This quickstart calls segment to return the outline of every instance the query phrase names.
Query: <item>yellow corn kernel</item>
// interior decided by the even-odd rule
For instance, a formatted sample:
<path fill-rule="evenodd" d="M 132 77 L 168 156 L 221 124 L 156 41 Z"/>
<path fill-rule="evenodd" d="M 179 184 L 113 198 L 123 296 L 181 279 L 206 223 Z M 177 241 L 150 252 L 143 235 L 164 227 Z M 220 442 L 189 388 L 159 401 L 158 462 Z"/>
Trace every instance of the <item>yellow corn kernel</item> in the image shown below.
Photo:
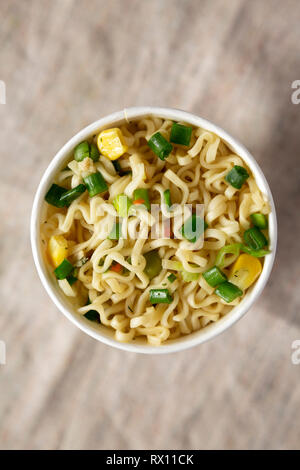
<path fill-rule="evenodd" d="M 126 144 L 124 140 L 124 136 L 119 128 L 108 129 L 103 131 L 98 135 L 97 142 L 98 148 L 101 154 L 105 156 L 111 160 L 116 160 L 121 156 L 128 150 L 128 146 Z"/>
<path fill-rule="evenodd" d="M 262 270 L 262 265 L 259 259 L 247 254 L 241 254 L 238 258 L 234 264 L 230 272 L 229 278 L 228 280 L 243 290 L 247 289 L 251 285 L 253 284 L 260 274 Z"/>
<path fill-rule="evenodd" d="M 59 266 L 62 262 L 68 255 L 68 243 L 66 239 L 61 235 L 54 235 L 49 239 L 48 246 L 48 253 L 51 261 L 54 267 L 55 267 Z"/>

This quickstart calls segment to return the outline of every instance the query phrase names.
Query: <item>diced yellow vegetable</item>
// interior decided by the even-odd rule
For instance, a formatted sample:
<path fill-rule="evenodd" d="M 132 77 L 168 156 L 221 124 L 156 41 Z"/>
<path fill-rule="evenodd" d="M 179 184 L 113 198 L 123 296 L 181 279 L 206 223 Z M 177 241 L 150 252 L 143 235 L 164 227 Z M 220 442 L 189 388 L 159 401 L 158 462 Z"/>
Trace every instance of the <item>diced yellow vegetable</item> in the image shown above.
<path fill-rule="evenodd" d="M 97 142 L 98 148 L 101 154 L 105 156 L 111 160 L 115 160 L 122 156 L 128 149 L 128 147 L 125 142 L 123 134 L 119 128 L 108 129 L 103 131 L 98 135 Z"/>
<path fill-rule="evenodd" d="M 262 265 L 259 259 L 247 254 L 243 254 L 238 257 L 231 270 L 228 280 L 243 290 L 247 289 L 251 285 L 253 284 L 260 274 L 262 270 Z"/>
<path fill-rule="evenodd" d="M 49 239 L 48 246 L 48 252 L 50 259 L 52 263 L 55 268 L 59 266 L 62 262 L 68 255 L 68 243 L 66 239 L 61 235 L 54 235 Z"/>

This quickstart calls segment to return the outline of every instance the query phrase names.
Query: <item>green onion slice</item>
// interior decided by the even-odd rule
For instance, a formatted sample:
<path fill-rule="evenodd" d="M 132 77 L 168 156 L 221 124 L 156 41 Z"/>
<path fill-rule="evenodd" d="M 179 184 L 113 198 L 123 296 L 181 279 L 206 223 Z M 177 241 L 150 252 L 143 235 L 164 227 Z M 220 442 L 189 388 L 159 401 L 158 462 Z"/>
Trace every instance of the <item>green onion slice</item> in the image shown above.
<path fill-rule="evenodd" d="M 67 192 L 67 189 L 60 186 L 56 184 L 52 184 L 45 196 L 45 199 L 47 203 L 52 205 L 56 207 L 60 207 L 60 208 L 64 206 L 64 203 L 60 200 L 62 195 L 66 192 Z"/>
<path fill-rule="evenodd" d="M 227 254 L 231 254 L 236 256 L 237 257 L 239 255 L 240 251 L 241 244 L 239 243 L 233 243 L 235 244 L 230 244 L 225 246 L 220 249 L 218 253 L 215 261 L 215 265 L 221 269 L 224 266 L 225 262 L 225 257 Z"/>
<path fill-rule="evenodd" d="M 87 141 L 83 141 L 75 147 L 74 152 L 74 159 L 79 162 L 81 161 L 85 158 L 90 156 L 90 147 L 88 142 Z"/>
<path fill-rule="evenodd" d="M 242 186 L 249 176 L 250 176 L 246 169 L 240 166 L 236 165 L 235 165 L 230 172 L 226 175 L 225 180 L 232 186 L 237 189 L 241 189 Z"/>
<path fill-rule="evenodd" d="M 190 282 L 197 281 L 200 277 L 200 273 L 195 273 L 189 272 L 183 269 L 181 272 L 181 276 L 183 281 L 186 282 Z"/>
<path fill-rule="evenodd" d="M 130 198 L 124 194 L 119 194 L 114 198 L 113 203 L 114 206 L 119 215 L 124 218 L 128 216 L 129 210 L 132 204 L 132 202 Z"/>
<path fill-rule="evenodd" d="M 98 194 L 105 192 L 108 188 L 105 180 L 100 172 L 90 174 L 83 179 L 89 193 L 89 196 L 92 197 Z"/>
<path fill-rule="evenodd" d="M 149 139 L 148 144 L 151 149 L 161 160 L 165 160 L 165 159 L 171 152 L 173 148 L 173 147 L 163 136 L 160 132 L 157 132 Z"/>
<path fill-rule="evenodd" d="M 101 323 L 100 318 L 100 317 L 99 313 L 95 310 L 90 310 L 82 316 L 84 316 L 86 318 L 90 321 L 96 322 L 97 323 Z"/>
<path fill-rule="evenodd" d="M 171 196 L 170 189 L 166 189 L 168 190 L 165 190 L 163 194 L 165 203 L 169 209 L 172 205 L 171 200 Z"/>
<path fill-rule="evenodd" d="M 135 202 L 139 202 L 147 208 L 147 210 L 150 210 L 151 208 L 149 197 L 148 189 L 140 188 L 139 189 L 135 189 L 133 195 L 133 202 L 135 205 Z"/>
<path fill-rule="evenodd" d="M 99 159 L 100 154 L 98 149 L 96 145 L 93 143 L 91 143 L 90 146 L 90 155 L 89 155 L 91 159 L 95 162 L 97 162 Z"/>
<path fill-rule="evenodd" d="M 252 256 L 257 257 L 263 257 L 271 253 L 271 251 L 269 250 L 262 249 L 254 250 L 248 247 L 243 244 L 241 244 L 241 251 L 246 253 Z"/>
<path fill-rule="evenodd" d="M 99 160 L 99 155 L 100 157 L 99 151 L 96 145 L 93 143 L 90 144 L 88 141 L 83 141 L 75 147 L 74 152 L 74 159 L 79 162 L 83 160 L 88 157 L 92 159 L 95 162 Z"/>
<path fill-rule="evenodd" d="M 265 215 L 260 213 L 253 213 L 255 214 L 251 214 L 250 217 L 251 220 L 254 225 L 255 226 L 261 229 L 266 229 L 268 226 L 268 221 Z"/>
<path fill-rule="evenodd" d="M 216 266 L 213 266 L 212 268 L 203 273 L 203 276 L 205 280 L 211 287 L 215 287 L 224 282 L 227 280 L 227 276 Z"/>
<path fill-rule="evenodd" d="M 153 250 L 151 251 L 143 254 L 146 260 L 146 265 L 144 270 L 145 274 L 149 277 L 150 280 L 157 276 L 161 271 L 162 269 L 162 263 L 161 259 L 157 250 Z"/>
<path fill-rule="evenodd" d="M 267 239 L 258 227 L 253 227 L 245 231 L 243 236 L 246 243 L 252 250 L 258 250 L 266 246 L 268 243 Z"/>
<path fill-rule="evenodd" d="M 186 220 L 181 229 L 181 232 L 184 238 L 193 243 L 195 243 L 203 233 L 206 229 L 208 226 L 207 224 L 202 217 L 197 216 L 196 214 L 192 214 L 192 216 Z"/>
<path fill-rule="evenodd" d="M 113 240 L 118 240 L 120 238 L 121 234 L 121 226 L 120 222 L 115 222 L 117 223 L 114 223 L 113 227 L 108 237 L 108 239 Z"/>
<path fill-rule="evenodd" d="M 177 278 L 174 273 L 171 273 L 167 278 L 170 283 L 173 283 Z"/>
<path fill-rule="evenodd" d="M 71 287 L 78 279 L 76 278 L 78 277 L 76 277 L 72 274 L 70 274 L 67 278 L 67 280 Z"/>
<path fill-rule="evenodd" d="M 153 304 L 161 303 L 165 303 L 169 304 L 171 303 L 173 299 L 168 290 L 169 289 L 150 289 L 150 302 Z"/>
<path fill-rule="evenodd" d="M 86 186 L 83 184 L 79 184 L 79 185 L 65 192 L 64 192 L 60 198 L 60 202 L 64 207 L 69 205 L 82 194 L 86 191 Z"/>
<path fill-rule="evenodd" d="M 229 303 L 231 302 L 238 297 L 242 296 L 244 292 L 235 285 L 228 281 L 226 281 L 222 283 L 215 289 L 215 294 L 222 298 L 225 302 Z"/>
<path fill-rule="evenodd" d="M 66 278 L 70 275 L 73 270 L 73 265 L 65 258 L 62 262 L 54 271 L 55 275 L 56 275 L 57 279 L 61 280 Z"/>
<path fill-rule="evenodd" d="M 192 127 L 176 123 L 173 123 L 171 130 L 170 141 L 171 142 L 177 144 L 186 146 L 190 145 L 191 136 L 192 134 Z"/>

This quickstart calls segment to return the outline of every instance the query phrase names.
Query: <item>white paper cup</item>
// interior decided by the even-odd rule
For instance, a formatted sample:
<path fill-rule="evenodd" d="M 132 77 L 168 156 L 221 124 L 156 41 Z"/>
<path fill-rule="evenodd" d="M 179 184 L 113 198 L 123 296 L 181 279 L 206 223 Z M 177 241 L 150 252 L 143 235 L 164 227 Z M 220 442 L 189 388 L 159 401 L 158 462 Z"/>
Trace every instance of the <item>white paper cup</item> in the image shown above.
<path fill-rule="evenodd" d="M 31 241 L 34 260 L 41 281 L 50 297 L 59 310 L 71 321 L 84 332 L 96 339 L 108 345 L 127 351 L 149 354 L 160 354 L 180 351 L 200 344 L 218 335 L 235 323 L 246 313 L 255 302 L 263 290 L 270 275 L 275 256 L 277 236 L 277 224 L 274 203 L 270 189 L 262 171 L 254 158 L 244 146 L 218 126 L 202 118 L 184 111 L 170 108 L 148 107 L 132 107 L 109 115 L 91 124 L 79 132 L 65 144 L 51 161 L 42 178 L 37 190 L 33 205 L 31 219 Z M 262 273 L 257 281 L 247 292 L 242 301 L 227 314 L 218 321 L 200 330 L 174 340 L 170 340 L 158 347 L 151 346 L 144 340 L 139 338 L 130 343 L 122 343 L 115 340 L 113 330 L 101 325 L 97 326 L 77 313 L 69 300 L 59 288 L 52 272 L 46 264 L 42 255 L 40 236 L 40 223 L 42 219 L 42 211 L 45 206 L 44 197 L 59 170 L 65 167 L 72 151 L 77 144 L 106 128 L 118 126 L 126 121 L 144 117 L 152 115 L 167 119 L 186 122 L 194 126 L 203 128 L 216 134 L 222 138 L 232 150 L 244 160 L 251 170 L 262 193 L 268 198 L 271 208 L 271 212 L 269 216 L 269 236 L 271 253 L 265 257 Z"/>

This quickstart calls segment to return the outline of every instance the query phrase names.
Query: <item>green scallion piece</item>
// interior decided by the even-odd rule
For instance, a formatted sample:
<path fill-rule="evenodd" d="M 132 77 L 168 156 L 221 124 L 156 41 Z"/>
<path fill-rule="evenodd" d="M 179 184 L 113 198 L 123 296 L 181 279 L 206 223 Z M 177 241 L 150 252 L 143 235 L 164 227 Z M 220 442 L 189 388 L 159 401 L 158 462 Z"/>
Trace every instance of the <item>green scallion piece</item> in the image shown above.
<path fill-rule="evenodd" d="M 90 155 L 89 155 L 91 159 L 95 162 L 97 162 L 99 160 L 100 154 L 97 146 L 93 143 L 91 143 L 90 146 Z"/>
<path fill-rule="evenodd" d="M 100 172 L 90 174 L 83 179 L 89 193 L 89 196 L 92 197 L 96 195 L 107 191 L 108 188 L 105 180 Z"/>
<path fill-rule="evenodd" d="M 64 205 L 60 200 L 62 195 L 66 192 L 67 192 L 67 189 L 60 186 L 56 184 L 52 184 L 45 196 L 45 199 L 47 203 L 52 205 L 56 207 L 63 207 Z"/>
<path fill-rule="evenodd" d="M 252 256 L 259 258 L 259 257 L 263 257 L 271 253 L 271 251 L 269 250 L 262 249 L 254 250 L 248 247 L 243 244 L 241 244 L 241 251 L 246 253 Z"/>
<path fill-rule="evenodd" d="M 176 123 L 173 123 L 171 130 L 170 141 L 171 142 L 177 144 L 186 146 L 190 145 L 191 136 L 192 134 L 192 127 Z"/>
<path fill-rule="evenodd" d="M 215 289 L 215 294 L 222 298 L 225 302 L 229 303 L 231 302 L 238 297 L 242 296 L 244 292 L 235 285 L 228 281 L 226 281 L 222 283 Z"/>
<path fill-rule="evenodd" d="M 69 205 L 82 194 L 86 191 L 86 187 L 84 184 L 80 184 L 74 188 L 71 189 L 62 194 L 62 196 L 60 198 L 60 202 L 64 207 Z"/>
<path fill-rule="evenodd" d="M 151 251 L 143 254 L 146 260 L 146 265 L 144 270 L 145 274 L 149 277 L 150 280 L 157 276 L 161 271 L 162 269 L 162 263 L 161 259 L 157 250 L 153 250 Z"/>
<path fill-rule="evenodd" d="M 232 186 L 237 189 L 241 189 L 242 186 L 249 176 L 250 176 L 246 169 L 238 165 L 235 165 L 230 172 L 226 175 L 225 180 Z"/>
<path fill-rule="evenodd" d="M 132 202 L 130 198 L 124 194 L 119 194 L 114 198 L 113 203 L 114 206 L 119 215 L 124 218 L 128 216 L 129 210 L 132 204 Z"/>
<path fill-rule="evenodd" d="M 86 318 L 90 321 L 98 323 L 101 323 L 100 318 L 100 317 L 99 313 L 95 310 L 90 310 L 82 316 L 84 316 Z"/>
<path fill-rule="evenodd" d="M 177 278 L 174 273 L 171 273 L 167 278 L 170 283 L 173 283 Z"/>
<path fill-rule="evenodd" d="M 95 162 L 99 160 L 99 155 L 100 157 L 99 151 L 96 145 L 93 143 L 90 144 L 88 141 L 83 141 L 75 147 L 74 152 L 74 159 L 79 162 L 83 160 L 88 157 L 92 159 Z"/>
<path fill-rule="evenodd" d="M 236 256 L 237 257 L 239 255 L 241 247 L 241 243 L 233 243 L 235 244 L 230 244 L 225 246 L 220 249 L 215 260 L 215 265 L 221 269 L 224 266 L 226 254 L 231 254 Z"/>
<path fill-rule="evenodd" d="M 157 132 L 149 139 L 148 144 L 151 149 L 161 160 L 165 160 L 165 159 L 171 152 L 173 148 L 173 147 L 163 136 L 160 132 Z"/>
<path fill-rule="evenodd" d="M 203 233 L 206 229 L 208 226 L 207 224 L 202 217 L 197 216 L 196 214 L 192 214 L 192 216 L 185 221 L 181 229 L 181 232 L 184 238 L 193 243 L 195 243 Z"/>
<path fill-rule="evenodd" d="M 265 236 L 258 227 L 253 227 L 245 231 L 243 237 L 247 245 L 253 250 L 258 250 L 264 247 L 268 244 L 268 242 Z"/>
<path fill-rule="evenodd" d="M 114 223 L 113 227 L 108 237 L 108 239 L 113 240 L 118 240 L 120 238 L 121 234 L 121 226 L 120 222 L 115 222 L 117 223 Z"/>
<path fill-rule="evenodd" d="M 78 279 L 76 278 L 78 277 L 76 277 L 72 274 L 70 274 L 67 278 L 67 280 L 71 287 Z"/>
<path fill-rule="evenodd" d="M 255 226 L 261 229 L 266 229 L 268 226 L 268 221 L 265 215 L 260 213 L 255 213 L 250 215 L 250 218 L 254 226 Z"/>
<path fill-rule="evenodd" d="M 85 158 L 90 156 L 90 146 L 88 142 L 87 141 L 83 141 L 75 147 L 74 152 L 74 159 L 79 162 L 81 161 Z"/>
<path fill-rule="evenodd" d="M 187 271 L 183 269 L 181 272 L 181 276 L 183 281 L 186 282 L 190 282 L 197 281 L 200 277 L 200 273 L 195 273 Z"/>
<path fill-rule="evenodd" d="M 151 207 L 149 197 L 148 189 L 140 188 L 139 189 L 135 189 L 133 195 L 133 204 L 138 204 L 136 203 L 143 205 L 148 209 L 146 210 L 150 210 Z"/>
<path fill-rule="evenodd" d="M 169 209 L 172 205 L 171 200 L 171 196 L 170 189 L 166 189 L 168 190 L 165 190 L 163 194 L 165 203 Z"/>
<path fill-rule="evenodd" d="M 62 280 L 66 278 L 70 275 L 73 270 L 73 265 L 65 258 L 62 262 L 54 271 L 55 275 L 58 278 L 56 279 Z"/>
<path fill-rule="evenodd" d="M 217 266 L 213 266 L 212 268 L 203 273 L 203 276 L 205 280 L 211 287 L 215 287 L 224 282 L 227 280 L 227 277 Z"/>
<path fill-rule="evenodd" d="M 169 289 L 150 289 L 150 301 L 152 304 L 165 303 L 169 304 L 171 303 L 173 299 L 168 290 Z"/>

